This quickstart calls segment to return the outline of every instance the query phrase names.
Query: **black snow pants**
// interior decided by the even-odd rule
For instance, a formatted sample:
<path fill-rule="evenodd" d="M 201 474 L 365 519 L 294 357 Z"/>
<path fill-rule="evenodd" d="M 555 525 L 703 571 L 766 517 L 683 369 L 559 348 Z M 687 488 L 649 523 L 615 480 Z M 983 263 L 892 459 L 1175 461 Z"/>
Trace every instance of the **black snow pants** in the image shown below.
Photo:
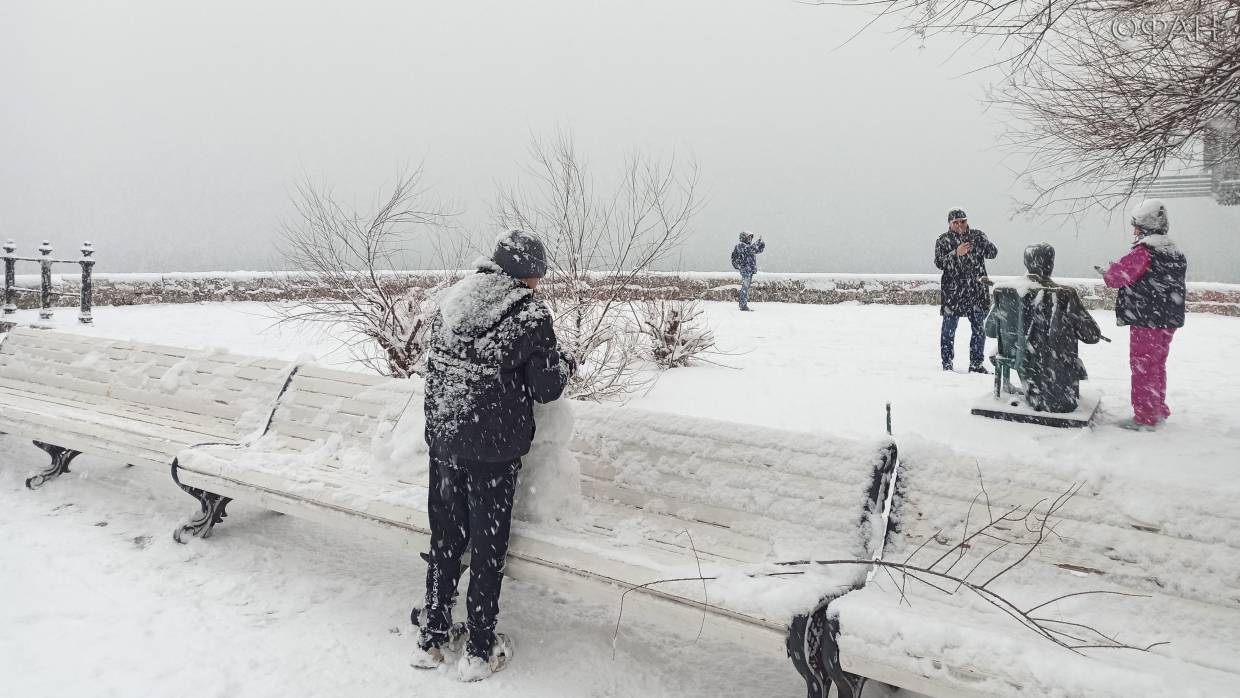
<path fill-rule="evenodd" d="M 494 643 L 501 587 L 509 538 L 513 501 L 520 458 L 497 464 L 431 455 L 428 510 L 431 535 L 425 605 L 427 616 L 425 631 L 440 641 L 445 640 L 452 625 L 452 609 L 461 572 L 461 559 L 468 546 L 471 555 L 467 603 L 468 653 L 487 658 Z"/>

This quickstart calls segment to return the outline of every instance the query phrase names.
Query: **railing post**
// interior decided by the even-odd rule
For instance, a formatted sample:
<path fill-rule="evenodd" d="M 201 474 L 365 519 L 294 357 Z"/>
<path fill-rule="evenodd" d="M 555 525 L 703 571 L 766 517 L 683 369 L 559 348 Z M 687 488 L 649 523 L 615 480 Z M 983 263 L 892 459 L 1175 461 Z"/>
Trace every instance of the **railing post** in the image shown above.
<path fill-rule="evenodd" d="M 11 315 L 16 313 L 15 296 L 15 257 L 16 245 L 12 239 L 8 239 L 3 245 L 4 277 L 4 298 L 3 315 Z"/>
<path fill-rule="evenodd" d="M 40 319 L 46 320 L 53 318 L 53 312 L 51 308 L 51 269 L 52 265 L 51 256 L 53 249 L 49 241 L 45 240 L 39 248 L 42 257 L 40 261 L 41 267 L 41 304 L 39 314 Z"/>
<path fill-rule="evenodd" d="M 92 324 L 93 320 L 92 313 L 92 297 L 93 293 L 92 272 L 95 261 L 92 257 L 94 250 L 92 243 L 86 240 L 81 248 L 82 257 L 80 261 L 81 269 L 80 304 L 79 323 L 84 324 Z"/>

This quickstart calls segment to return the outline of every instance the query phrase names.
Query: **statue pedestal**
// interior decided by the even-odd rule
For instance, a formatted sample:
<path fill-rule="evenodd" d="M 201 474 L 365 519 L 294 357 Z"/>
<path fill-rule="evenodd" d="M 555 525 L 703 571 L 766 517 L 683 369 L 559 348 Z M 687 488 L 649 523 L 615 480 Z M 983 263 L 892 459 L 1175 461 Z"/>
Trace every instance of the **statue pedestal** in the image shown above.
<path fill-rule="evenodd" d="M 990 393 L 975 401 L 970 414 L 1009 421 L 1064 428 L 1082 428 L 1090 425 L 1100 404 L 1101 396 L 1099 392 L 1082 386 L 1080 399 L 1076 410 L 1068 413 L 1059 413 L 1036 411 L 1026 405 L 1022 395 L 1004 395 L 997 399 Z"/>

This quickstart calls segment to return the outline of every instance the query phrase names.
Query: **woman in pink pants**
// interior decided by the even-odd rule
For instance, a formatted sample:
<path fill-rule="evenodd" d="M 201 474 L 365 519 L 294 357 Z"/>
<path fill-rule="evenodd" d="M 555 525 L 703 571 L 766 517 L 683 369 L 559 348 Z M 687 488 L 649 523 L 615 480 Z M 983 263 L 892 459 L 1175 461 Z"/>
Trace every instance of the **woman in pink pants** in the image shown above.
<path fill-rule="evenodd" d="M 1130 325 L 1131 400 L 1135 417 L 1120 421 L 1119 426 L 1134 430 L 1153 430 L 1171 415 L 1166 402 L 1166 363 L 1172 338 L 1177 328 L 1182 327 L 1185 319 L 1186 277 L 1187 260 L 1168 236 L 1169 222 L 1164 204 L 1157 199 L 1144 201 L 1134 209 L 1132 218 L 1134 243 L 1130 252 L 1102 272 L 1107 287 L 1117 288 L 1116 315 L 1117 325 Z"/>

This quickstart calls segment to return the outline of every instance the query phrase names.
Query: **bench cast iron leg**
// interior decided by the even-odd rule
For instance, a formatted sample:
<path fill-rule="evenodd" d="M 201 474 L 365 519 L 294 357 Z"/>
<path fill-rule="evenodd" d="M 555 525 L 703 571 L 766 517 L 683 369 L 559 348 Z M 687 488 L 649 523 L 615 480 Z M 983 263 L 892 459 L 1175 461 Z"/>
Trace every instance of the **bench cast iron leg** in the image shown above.
<path fill-rule="evenodd" d="M 214 526 L 227 516 L 226 506 L 232 499 L 181 484 L 177 475 L 178 464 L 175 460 L 172 465 L 172 476 L 176 484 L 184 491 L 199 501 L 201 509 L 199 514 L 174 530 L 173 537 L 177 543 L 185 543 L 184 536 L 187 533 L 195 537 L 206 538 L 210 536 Z"/>
<path fill-rule="evenodd" d="M 787 644 L 788 655 L 806 682 L 808 698 L 828 698 L 831 686 L 836 685 L 836 698 L 860 698 L 866 679 L 846 672 L 840 668 L 838 646 L 834 639 L 839 630 L 834 621 L 828 621 L 825 604 L 809 616 L 797 616 L 789 629 Z"/>
<path fill-rule="evenodd" d="M 51 457 L 51 463 L 49 467 L 24 481 L 28 489 L 36 489 L 46 482 L 70 471 L 69 464 L 80 452 L 33 440 L 34 445 L 43 450 Z"/>
<path fill-rule="evenodd" d="M 827 631 L 822 638 L 821 658 L 831 679 L 835 684 L 837 691 L 837 698 L 860 698 L 868 679 L 845 671 L 841 667 L 838 640 L 840 630 L 837 616 L 826 620 Z"/>

